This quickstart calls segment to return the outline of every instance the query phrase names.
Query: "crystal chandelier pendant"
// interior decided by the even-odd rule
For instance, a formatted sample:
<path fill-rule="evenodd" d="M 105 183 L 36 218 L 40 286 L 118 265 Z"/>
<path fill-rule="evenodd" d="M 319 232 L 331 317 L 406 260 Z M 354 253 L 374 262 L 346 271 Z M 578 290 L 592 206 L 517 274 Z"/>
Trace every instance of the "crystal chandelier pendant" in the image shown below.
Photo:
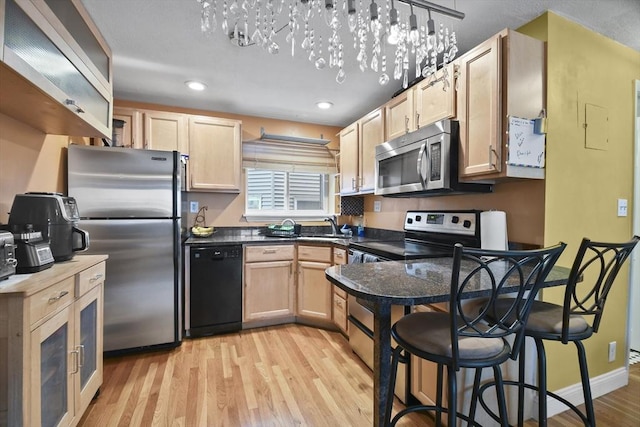
<path fill-rule="evenodd" d="M 296 52 L 296 45 L 304 51 L 304 56 L 319 70 L 337 67 L 336 82 L 341 83 L 346 82 L 345 60 L 344 55 L 352 53 L 343 51 L 343 36 L 348 35 L 355 56 L 347 59 L 356 62 L 363 73 L 369 69 L 378 74 L 379 85 L 388 85 L 391 76 L 407 89 L 411 73 L 418 77 L 434 79 L 436 70 L 449 64 L 458 54 L 456 33 L 441 23 L 436 33 L 431 11 L 457 19 L 463 19 L 465 14 L 442 6 L 432 9 L 433 5 L 428 2 L 414 3 L 410 0 L 384 0 L 381 6 L 375 0 L 286 0 L 239 0 L 196 0 L 200 6 L 200 30 L 205 35 L 213 34 L 221 20 L 220 28 L 227 38 L 240 47 L 257 46 L 272 54 L 278 54 L 282 42 L 290 43 L 292 57 Z M 442 81 L 443 91 L 452 86 L 452 73 L 444 72 L 438 81 Z M 408 6 L 409 14 L 401 16 L 394 3 L 398 1 Z M 322 25 L 329 26 L 330 36 L 325 36 L 326 56 L 323 51 Z M 387 56 L 390 68 L 387 75 Z M 250 13 L 254 13 L 250 25 Z M 410 66 L 410 59 L 415 62 Z"/>

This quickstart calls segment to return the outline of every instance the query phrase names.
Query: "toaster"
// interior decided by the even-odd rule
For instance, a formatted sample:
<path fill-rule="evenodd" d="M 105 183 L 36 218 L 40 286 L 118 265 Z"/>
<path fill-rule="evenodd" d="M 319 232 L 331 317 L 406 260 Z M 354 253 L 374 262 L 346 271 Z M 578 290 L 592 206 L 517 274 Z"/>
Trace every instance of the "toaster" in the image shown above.
<path fill-rule="evenodd" d="M 16 273 L 17 260 L 15 254 L 15 247 L 13 234 L 10 232 L 0 230 L 0 280 L 5 279 Z"/>

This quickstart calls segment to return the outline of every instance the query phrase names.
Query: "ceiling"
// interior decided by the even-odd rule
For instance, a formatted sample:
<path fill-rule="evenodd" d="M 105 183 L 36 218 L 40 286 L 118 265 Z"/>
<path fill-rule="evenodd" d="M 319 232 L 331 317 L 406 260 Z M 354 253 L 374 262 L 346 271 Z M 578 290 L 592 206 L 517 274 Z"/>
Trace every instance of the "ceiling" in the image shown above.
<path fill-rule="evenodd" d="M 317 70 L 298 46 L 296 56 L 292 58 L 290 45 L 279 35 L 280 53 L 273 55 L 256 46 L 240 47 L 233 45 L 219 27 L 210 37 L 202 34 L 200 28 L 201 5 L 195 0 L 81 0 L 112 49 L 114 97 L 118 99 L 263 117 L 344 127 L 391 98 L 401 87 L 400 81 L 392 79 L 386 87 L 378 84 L 379 73 L 358 70 L 350 36 L 344 35 L 346 81 L 342 84 L 335 83 L 336 69 Z M 640 52 L 640 0 L 430 0 L 435 3 L 464 12 L 466 16 L 461 22 L 433 13 L 436 26 L 441 22 L 451 25 L 456 32 L 460 54 L 505 28 L 517 28 L 549 10 L 634 49 Z M 183 83 L 188 80 L 199 80 L 208 86 L 203 92 L 190 91 Z M 319 110 L 315 103 L 326 99 L 334 104 L 330 110 Z M 219 9 L 224 0 L 217 0 Z M 370 0 L 362 0 L 366 6 Z M 378 0 L 380 6 L 385 0 Z"/>

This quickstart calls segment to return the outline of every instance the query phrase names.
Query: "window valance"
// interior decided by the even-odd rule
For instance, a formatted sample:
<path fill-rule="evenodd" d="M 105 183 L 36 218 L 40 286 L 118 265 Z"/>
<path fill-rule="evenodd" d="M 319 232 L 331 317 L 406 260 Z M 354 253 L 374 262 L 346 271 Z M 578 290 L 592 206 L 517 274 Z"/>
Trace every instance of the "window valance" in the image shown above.
<path fill-rule="evenodd" d="M 243 167 L 250 168 L 276 170 L 280 170 L 292 172 L 310 172 L 332 174 L 337 173 L 337 168 L 335 155 L 333 151 L 325 146 L 299 143 L 252 140 L 243 142 Z"/>

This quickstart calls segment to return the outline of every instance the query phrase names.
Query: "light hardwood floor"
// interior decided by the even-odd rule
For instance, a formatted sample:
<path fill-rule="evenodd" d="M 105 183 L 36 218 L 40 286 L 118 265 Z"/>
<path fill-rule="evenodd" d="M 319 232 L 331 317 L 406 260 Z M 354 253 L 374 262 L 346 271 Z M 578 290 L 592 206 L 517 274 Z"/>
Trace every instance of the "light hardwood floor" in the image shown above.
<path fill-rule="evenodd" d="M 351 351 L 346 339 L 340 333 L 292 324 L 275 327 L 255 329 L 213 337 L 185 340 L 178 349 L 105 359 L 104 380 L 99 397 L 92 402 L 79 424 L 83 426 L 335 426 L 372 426 L 372 373 Z M 640 365 L 633 365 L 629 386 L 596 400 L 596 413 L 600 426 L 637 426 L 640 418 Z M 411 414 L 397 424 L 403 426 L 432 426 L 430 419 L 423 415 Z M 579 426 L 578 418 L 562 414 L 551 419 L 549 426 Z M 395 410 L 402 408 L 396 399 Z"/>

